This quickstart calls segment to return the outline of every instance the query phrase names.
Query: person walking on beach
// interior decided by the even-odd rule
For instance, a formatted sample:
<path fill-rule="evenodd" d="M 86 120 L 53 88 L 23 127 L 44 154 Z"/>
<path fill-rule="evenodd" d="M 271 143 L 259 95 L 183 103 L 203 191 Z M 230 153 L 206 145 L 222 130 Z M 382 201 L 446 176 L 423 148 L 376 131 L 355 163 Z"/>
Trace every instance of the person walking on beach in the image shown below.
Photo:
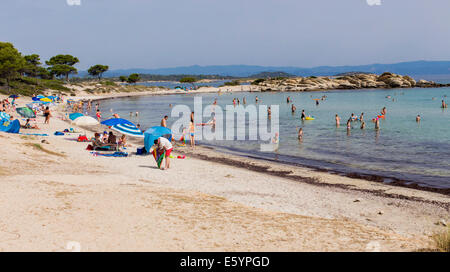
<path fill-rule="evenodd" d="M 195 126 L 193 121 L 191 121 L 190 124 L 190 144 L 193 149 L 195 146 Z"/>
<path fill-rule="evenodd" d="M 45 119 L 44 123 L 47 124 L 49 124 L 50 116 L 51 118 L 51 113 L 49 107 L 45 107 L 47 108 L 44 111 L 44 115 Z"/>
<path fill-rule="evenodd" d="M 340 125 L 340 118 L 337 113 L 335 116 L 336 127 L 339 127 Z"/>
<path fill-rule="evenodd" d="M 98 122 L 101 122 L 101 113 L 99 109 L 96 110 L 96 115 Z"/>
<path fill-rule="evenodd" d="M 167 127 L 167 123 L 168 117 L 167 115 L 165 116 L 164 117 L 161 121 L 161 126 L 163 127 Z"/>
<path fill-rule="evenodd" d="M 158 139 L 154 140 L 154 144 L 158 146 L 156 147 L 160 150 L 164 150 L 165 152 L 165 167 L 163 168 L 160 169 L 162 170 L 168 170 L 170 167 L 170 157 L 171 153 L 173 150 L 173 146 L 171 142 L 167 139 L 163 137 L 159 137 Z"/>

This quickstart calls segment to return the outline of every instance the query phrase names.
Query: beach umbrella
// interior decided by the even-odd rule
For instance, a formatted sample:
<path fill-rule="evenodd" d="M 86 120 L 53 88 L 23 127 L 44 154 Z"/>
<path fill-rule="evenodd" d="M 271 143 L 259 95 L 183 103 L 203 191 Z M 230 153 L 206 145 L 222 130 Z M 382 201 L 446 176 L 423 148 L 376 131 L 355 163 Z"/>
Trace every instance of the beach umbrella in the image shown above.
<path fill-rule="evenodd" d="M 134 125 L 126 124 L 119 124 L 111 127 L 111 129 L 112 129 L 122 134 L 123 134 L 134 137 L 143 138 L 144 138 L 144 136 L 143 132 Z"/>
<path fill-rule="evenodd" d="M 17 95 L 10 95 L 9 98 L 16 99 L 20 97 Z"/>
<path fill-rule="evenodd" d="M 145 148 L 148 152 L 154 144 L 154 140 L 158 139 L 158 138 L 163 136 L 170 140 L 171 142 L 171 138 L 172 132 L 169 128 L 159 126 L 155 126 L 150 128 L 144 132 L 144 140 Z"/>
<path fill-rule="evenodd" d="M 10 119 L 10 115 L 4 112 L 0 112 L 0 120 L 4 119 L 5 120 L 9 120 Z"/>
<path fill-rule="evenodd" d="M 73 124 L 81 126 L 90 126 L 97 125 L 100 123 L 97 120 L 89 116 L 82 116 L 72 121 Z"/>
<path fill-rule="evenodd" d="M 52 102 L 52 100 L 46 97 L 42 98 L 39 100 L 43 102 L 48 102 L 48 103 Z"/>
<path fill-rule="evenodd" d="M 83 114 L 79 113 L 73 113 L 69 115 L 69 119 L 73 121 L 78 118 L 84 116 Z"/>
<path fill-rule="evenodd" d="M 134 126 L 135 125 L 131 122 L 125 119 L 119 118 L 113 118 L 106 120 L 100 123 L 102 124 L 111 127 L 115 125 L 126 124 Z"/>
<path fill-rule="evenodd" d="M 25 118 L 36 118 L 36 116 L 34 112 L 34 111 L 27 107 L 20 107 L 22 108 L 17 108 L 16 110 L 18 114 Z"/>

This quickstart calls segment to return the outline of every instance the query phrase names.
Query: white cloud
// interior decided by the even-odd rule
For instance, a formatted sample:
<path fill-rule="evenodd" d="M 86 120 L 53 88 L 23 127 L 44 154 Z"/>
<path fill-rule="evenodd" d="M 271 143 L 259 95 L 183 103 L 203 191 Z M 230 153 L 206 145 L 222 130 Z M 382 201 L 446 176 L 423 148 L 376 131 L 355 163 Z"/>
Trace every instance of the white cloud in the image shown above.
<path fill-rule="evenodd" d="M 81 4 L 81 0 L 66 0 L 67 4 L 70 6 L 80 6 Z"/>
<path fill-rule="evenodd" d="M 368 5 L 370 6 L 374 6 L 375 5 L 380 6 L 382 4 L 381 1 L 382 0 L 366 0 Z"/>

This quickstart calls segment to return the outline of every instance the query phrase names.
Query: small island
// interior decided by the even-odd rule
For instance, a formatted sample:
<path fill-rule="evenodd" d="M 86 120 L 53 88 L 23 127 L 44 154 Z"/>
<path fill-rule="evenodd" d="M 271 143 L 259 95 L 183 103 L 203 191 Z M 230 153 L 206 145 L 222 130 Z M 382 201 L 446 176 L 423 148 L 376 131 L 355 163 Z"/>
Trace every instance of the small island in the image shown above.
<path fill-rule="evenodd" d="M 323 76 L 319 77 L 312 76 L 310 77 L 281 77 L 270 79 L 256 79 L 252 84 L 258 86 L 263 91 L 309 91 L 328 90 L 351 89 L 369 89 L 380 88 L 384 89 L 397 88 L 412 88 L 416 87 L 423 88 L 429 88 L 448 87 L 450 84 L 442 84 L 431 81 L 422 80 L 416 81 L 412 77 L 405 75 L 400 75 L 388 72 L 386 72 L 380 75 L 363 73 L 358 73 L 340 76 L 330 77 Z"/>

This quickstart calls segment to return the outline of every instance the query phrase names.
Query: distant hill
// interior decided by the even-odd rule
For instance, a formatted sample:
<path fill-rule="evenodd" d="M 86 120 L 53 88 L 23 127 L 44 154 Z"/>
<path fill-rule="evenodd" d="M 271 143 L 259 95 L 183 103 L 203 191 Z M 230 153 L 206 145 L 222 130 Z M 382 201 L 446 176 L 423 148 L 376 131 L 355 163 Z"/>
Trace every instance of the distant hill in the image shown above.
<path fill-rule="evenodd" d="M 277 71 L 279 72 L 263 72 L 255 74 L 248 76 L 251 78 L 269 78 L 286 77 L 292 77 L 296 76 L 288 73 Z"/>
<path fill-rule="evenodd" d="M 132 73 L 159 75 L 189 74 L 190 75 L 216 75 L 238 77 L 248 77 L 259 73 L 268 72 L 282 72 L 297 76 L 331 76 L 339 74 L 357 71 L 362 72 L 380 74 L 384 72 L 390 72 L 399 74 L 414 75 L 437 75 L 435 74 L 445 75 L 450 74 L 450 61 L 415 61 L 413 62 L 405 62 L 390 64 L 375 64 L 355 66 L 323 66 L 310 68 L 292 67 L 278 67 L 262 66 L 240 65 L 208 66 L 197 66 L 199 65 L 181 67 L 152 69 L 137 69 L 113 70 L 106 73 L 105 76 L 110 77 L 114 77 L 122 75 L 128 75 Z M 81 72 L 80 76 L 85 75 L 85 72 Z"/>

